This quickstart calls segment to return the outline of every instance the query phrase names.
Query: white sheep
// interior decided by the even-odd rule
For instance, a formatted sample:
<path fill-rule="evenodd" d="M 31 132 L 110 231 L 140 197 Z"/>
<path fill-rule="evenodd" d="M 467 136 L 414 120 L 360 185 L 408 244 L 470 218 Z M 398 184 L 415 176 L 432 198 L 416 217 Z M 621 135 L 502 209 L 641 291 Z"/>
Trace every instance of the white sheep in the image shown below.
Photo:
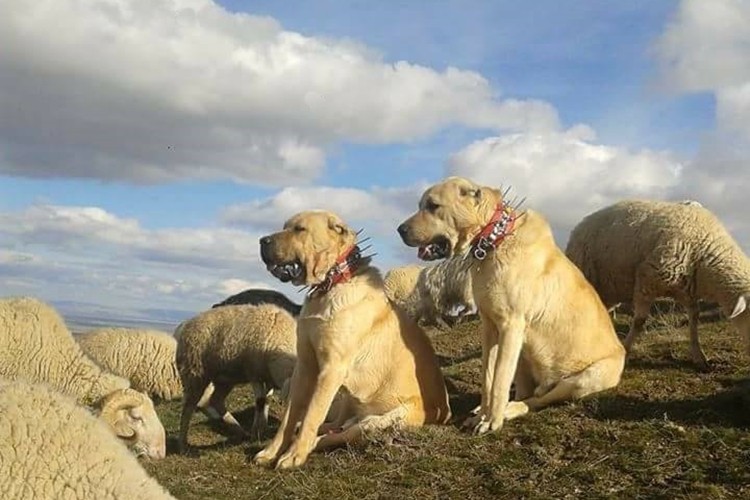
<path fill-rule="evenodd" d="M 385 276 L 384 281 L 386 293 L 390 300 L 400 306 L 414 319 L 428 325 L 438 325 L 444 328 L 449 327 L 446 319 L 454 315 L 461 317 L 471 314 L 476 310 L 473 297 L 471 276 L 468 267 L 460 256 L 442 261 L 435 265 L 427 266 L 409 265 L 392 269 Z"/>
<path fill-rule="evenodd" d="M 253 384 L 256 401 L 255 412 L 251 432 L 256 438 L 266 431 L 268 412 L 267 396 L 274 388 L 282 390 L 293 372 L 296 361 L 296 319 L 284 309 L 271 304 L 256 305 L 232 305 L 213 308 L 183 322 L 177 329 L 177 363 L 184 391 L 179 441 L 180 450 L 185 451 L 187 447 L 187 437 L 190 420 L 205 389 L 213 382 L 214 388 L 209 403 L 236 432 L 244 434 L 241 426 L 226 408 L 225 399 L 235 385 L 249 382 Z"/>
<path fill-rule="evenodd" d="M 0 299 L 0 378 L 11 380 L 23 380 L 33 383 L 44 383 L 62 393 L 73 397 L 81 404 L 90 406 L 135 452 L 153 458 L 163 458 L 166 450 L 166 438 L 164 429 L 154 409 L 153 403 L 148 396 L 129 388 L 128 380 L 105 371 L 84 355 L 60 316 L 52 307 L 36 299 L 25 297 Z"/>
<path fill-rule="evenodd" d="M 148 474 L 124 444 L 114 437 L 105 423 L 77 404 L 75 400 L 45 385 L 16 381 L 0 380 L 0 497 L 4 500 L 41 499 L 78 499 L 117 500 L 128 498 L 156 500 L 174 498 Z"/>
<path fill-rule="evenodd" d="M 168 400 L 182 397 L 182 386 L 175 359 L 177 342 L 173 336 L 162 331 L 147 329 L 108 327 L 94 330 L 75 337 L 84 353 L 107 371 L 129 379 L 132 388 L 148 394 L 153 398 Z"/>
<path fill-rule="evenodd" d="M 581 269 L 608 307 L 621 302 L 632 302 L 634 313 L 629 334 L 623 343 L 629 351 L 642 331 L 653 301 L 660 297 L 672 297 L 688 310 L 691 352 L 692 359 L 701 368 L 707 368 L 707 361 L 699 343 L 698 330 L 699 299 L 717 303 L 750 345 L 750 310 L 746 307 L 750 294 L 750 262 L 740 247 L 717 218 L 698 203 L 626 200 L 604 208 L 585 217 L 571 232 L 566 254 Z"/>

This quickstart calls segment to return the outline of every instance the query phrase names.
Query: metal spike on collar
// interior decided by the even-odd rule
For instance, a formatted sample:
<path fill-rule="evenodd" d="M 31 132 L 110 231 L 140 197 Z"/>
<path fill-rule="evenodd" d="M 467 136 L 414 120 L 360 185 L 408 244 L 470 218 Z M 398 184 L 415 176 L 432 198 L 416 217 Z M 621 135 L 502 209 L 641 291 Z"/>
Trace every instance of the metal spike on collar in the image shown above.
<path fill-rule="evenodd" d="M 512 188 L 512 186 L 508 185 L 504 190 L 502 193 L 503 200 L 504 199 L 505 199 Z"/>

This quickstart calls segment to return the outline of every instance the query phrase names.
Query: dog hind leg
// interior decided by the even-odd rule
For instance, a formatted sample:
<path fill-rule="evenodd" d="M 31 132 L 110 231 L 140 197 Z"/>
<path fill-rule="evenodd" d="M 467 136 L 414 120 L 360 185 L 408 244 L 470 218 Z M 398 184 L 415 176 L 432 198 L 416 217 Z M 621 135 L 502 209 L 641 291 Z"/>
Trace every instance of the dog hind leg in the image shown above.
<path fill-rule="evenodd" d="M 355 443 L 366 437 L 370 433 L 392 429 L 397 429 L 407 423 L 408 409 L 406 406 L 402 405 L 382 415 L 370 415 L 351 425 L 347 426 L 340 432 L 330 433 L 318 436 L 315 446 L 316 451 L 328 449 L 344 445 Z"/>
<path fill-rule="evenodd" d="M 530 411 L 537 411 L 547 406 L 564 401 L 580 399 L 584 397 L 616 386 L 619 382 L 624 364 L 624 357 L 617 355 L 613 355 L 593 363 L 588 367 L 580 372 L 566 377 L 557 382 L 545 393 L 533 396 L 522 401 L 511 402 L 506 409 L 504 418 L 511 419 L 524 415 Z"/>

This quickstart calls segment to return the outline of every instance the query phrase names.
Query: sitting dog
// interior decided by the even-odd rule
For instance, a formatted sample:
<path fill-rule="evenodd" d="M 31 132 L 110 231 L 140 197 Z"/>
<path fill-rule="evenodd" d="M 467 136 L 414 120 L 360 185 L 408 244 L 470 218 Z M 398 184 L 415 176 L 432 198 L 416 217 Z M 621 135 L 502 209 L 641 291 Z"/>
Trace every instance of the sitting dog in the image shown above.
<path fill-rule="evenodd" d="M 260 239 L 261 256 L 269 271 L 279 280 L 310 287 L 298 320 L 297 343 L 298 361 L 291 379 L 289 400 L 278 431 L 270 443 L 253 457 L 256 463 L 269 464 L 276 461 L 276 468 L 296 467 L 304 463 L 311 451 L 353 442 L 369 431 L 395 426 L 419 426 L 430 423 L 446 423 L 451 417 L 446 388 L 432 345 L 423 330 L 401 310 L 394 307 L 386 297 L 381 273 L 370 265 L 370 258 L 362 256 L 356 241 L 357 235 L 335 214 L 324 211 L 306 211 L 291 217 L 280 231 Z M 341 387 L 341 393 L 338 414 L 332 423 L 322 425 L 332 401 Z M 295 440 L 294 435 L 299 422 L 301 426 Z"/>
<path fill-rule="evenodd" d="M 464 254 L 471 271 L 474 298 L 478 308 L 483 332 L 481 404 L 464 424 L 478 434 L 501 429 L 505 419 L 511 419 L 554 403 L 581 397 L 617 386 L 624 366 L 625 350 L 617 338 L 606 309 L 593 288 L 556 245 L 549 225 L 541 215 L 531 210 L 521 214 L 505 200 L 499 190 L 477 185 L 465 178 L 451 177 L 427 189 L 419 201 L 418 211 L 397 228 L 406 246 L 419 247 L 418 256 L 424 260 L 434 260 Z M 516 401 L 508 402 L 511 382 L 515 382 Z"/>

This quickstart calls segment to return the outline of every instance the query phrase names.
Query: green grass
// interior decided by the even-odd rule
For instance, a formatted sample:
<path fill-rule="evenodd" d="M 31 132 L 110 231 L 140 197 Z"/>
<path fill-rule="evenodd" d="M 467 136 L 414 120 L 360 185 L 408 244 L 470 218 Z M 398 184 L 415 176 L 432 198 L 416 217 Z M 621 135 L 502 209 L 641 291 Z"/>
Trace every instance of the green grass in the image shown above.
<path fill-rule="evenodd" d="M 501 432 L 477 437 L 462 432 L 457 425 L 478 402 L 480 372 L 478 323 L 466 323 L 449 332 L 430 332 L 446 376 L 456 423 L 448 426 L 429 426 L 422 429 L 380 436 L 375 441 L 326 453 L 313 454 L 301 469 L 281 472 L 252 465 L 250 458 L 262 446 L 258 443 L 229 441 L 220 428 L 209 425 L 201 414 L 194 417 L 189 438 L 198 456 L 168 455 L 165 460 L 144 463 L 146 468 L 179 499 L 278 499 L 301 498 L 363 499 L 494 498 L 750 498 L 750 384 L 747 361 L 740 338 L 727 322 L 701 324 L 701 339 L 712 366 L 710 373 L 699 373 L 689 360 L 685 328 L 676 316 L 665 315 L 652 321 L 628 362 L 620 387 L 579 402 L 549 408 L 505 424 Z M 243 425 L 252 422 L 250 387 L 239 387 L 231 397 L 228 404 Z M 180 401 L 157 405 L 158 411 L 170 437 L 170 452 L 178 428 Z M 627 317 L 619 316 L 618 331 L 625 331 Z M 271 411 L 276 418 L 281 411 L 276 401 Z"/>

